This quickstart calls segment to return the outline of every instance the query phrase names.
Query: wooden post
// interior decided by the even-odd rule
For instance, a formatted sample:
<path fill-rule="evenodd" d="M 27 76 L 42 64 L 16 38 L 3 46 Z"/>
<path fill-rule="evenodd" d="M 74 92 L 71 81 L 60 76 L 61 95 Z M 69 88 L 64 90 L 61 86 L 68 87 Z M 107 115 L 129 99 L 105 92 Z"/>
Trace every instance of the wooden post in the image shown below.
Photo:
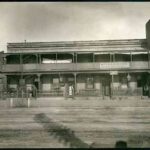
<path fill-rule="evenodd" d="M 7 63 L 7 56 L 3 56 L 3 64 L 6 65 Z"/>
<path fill-rule="evenodd" d="M 37 74 L 38 78 L 38 92 L 42 91 L 41 90 L 41 82 L 40 78 L 41 74 Z"/>
<path fill-rule="evenodd" d="M 131 64 L 133 60 L 132 56 L 132 53 L 130 51 L 130 60 Z"/>
<path fill-rule="evenodd" d="M 72 59 L 73 57 L 72 62 L 73 64 L 74 62 L 74 53 L 72 53 Z"/>
<path fill-rule="evenodd" d="M 36 55 L 36 64 L 38 64 L 38 54 L 34 54 Z"/>
<path fill-rule="evenodd" d="M 22 99 L 23 97 L 23 93 L 24 95 L 23 90 L 22 88 L 21 93 Z"/>
<path fill-rule="evenodd" d="M 22 64 L 23 63 L 22 54 L 20 54 L 20 64 Z"/>
<path fill-rule="evenodd" d="M 41 54 L 39 54 L 39 62 L 41 65 Z"/>
<path fill-rule="evenodd" d="M 56 65 L 57 63 L 57 52 L 56 54 Z"/>
<path fill-rule="evenodd" d="M 68 91 L 67 87 L 67 83 L 65 83 L 64 96 L 65 99 L 67 99 L 68 95 L 67 89 Z"/>
<path fill-rule="evenodd" d="M 30 106 L 30 102 L 31 104 L 30 97 L 28 97 L 27 101 L 28 109 Z"/>
<path fill-rule="evenodd" d="M 132 53 L 130 51 L 130 67 L 132 67 Z"/>
<path fill-rule="evenodd" d="M 75 86 L 74 91 L 75 96 L 76 95 L 77 89 L 77 84 L 76 77 L 77 75 L 78 74 L 74 73 L 74 80 L 75 78 L 74 82 Z"/>
<path fill-rule="evenodd" d="M 92 53 L 93 55 L 93 62 L 95 62 L 95 57 L 94 53 Z"/>
<path fill-rule="evenodd" d="M 109 53 L 110 57 L 110 63 L 112 61 L 111 58 L 111 53 Z"/>
<path fill-rule="evenodd" d="M 150 54 L 148 50 L 148 70 L 150 67 L 150 55 L 149 57 Z"/>
<path fill-rule="evenodd" d="M 10 101 L 10 107 L 13 107 L 13 98 L 11 96 Z"/>
<path fill-rule="evenodd" d="M 21 74 L 21 78 L 23 78 L 23 57 L 21 53 L 20 56 L 20 68 Z"/>
<path fill-rule="evenodd" d="M 110 97 L 112 100 L 113 92 L 113 85 L 114 79 L 114 75 L 110 76 L 112 77 L 111 81 L 112 79 L 111 84 L 111 88 Z"/>
<path fill-rule="evenodd" d="M 115 62 L 115 53 L 113 53 L 113 62 Z"/>
<path fill-rule="evenodd" d="M 76 64 L 78 60 L 77 58 L 78 54 L 76 52 Z"/>

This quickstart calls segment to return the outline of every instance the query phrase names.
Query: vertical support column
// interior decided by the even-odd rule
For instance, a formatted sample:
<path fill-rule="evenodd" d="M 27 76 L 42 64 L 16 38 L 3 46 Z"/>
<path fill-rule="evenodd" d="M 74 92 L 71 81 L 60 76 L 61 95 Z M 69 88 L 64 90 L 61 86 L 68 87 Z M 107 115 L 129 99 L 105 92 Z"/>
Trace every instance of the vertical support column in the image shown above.
<path fill-rule="evenodd" d="M 7 83 L 8 85 L 7 80 L 7 75 L 4 75 L 3 77 L 3 81 L 4 89 L 8 90 L 7 89 Z"/>
<path fill-rule="evenodd" d="M 150 54 L 148 49 L 148 69 L 150 69 L 150 55 L 149 57 Z"/>
<path fill-rule="evenodd" d="M 75 66 L 74 70 L 77 70 L 77 53 L 75 53 Z"/>
<path fill-rule="evenodd" d="M 13 98 L 11 96 L 10 101 L 10 106 L 12 109 L 13 105 Z"/>
<path fill-rule="evenodd" d="M 150 72 L 148 75 L 148 96 L 150 99 Z"/>
<path fill-rule="evenodd" d="M 77 80 L 76 79 L 77 75 L 78 74 L 74 73 L 74 82 L 75 86 L 74 90 L 75 96 L 77 92 Z"/>
<path fill-rule="evenodd" d="M 133 58 L 132 57 L 132 53 L 130 51 L 130 68 L 132 66 L 132 62 Z"/>
<path fill-rule="evenodd" d="M 7 98 L 7 92 L 8 86 L 7 75 L 4 75 L 3 78 L 3 88 L 4 92 L 2 93 L 2 97 L 5 98 Z"/>
<path fill-rule="evenodd" d="M 20 54 L 20 65 L 21 69 L 20 67 L 21 73 L 21 80 L 23 77 L 23 56 L 24 55 Z"/>
<path fill-rule="evenodd" d="M 20 64 L 23 64 L 23 61 L 22 54 L 20 54 Z"/>
<path fill-rule="evenodd" d="M 92 53 L 93 55 L 93 62 L 95 62 L 95 57 L 94 53 Z"/>
<path fill-rule="evenodd" d="M 4 55 L 3 58 L 3 65 L 6 65 L 7 63 L 7 56 Z"/>
<path fill-rule="evenodd" d="M 111 83 L 110 96 L 111 100 L 113 96 L 113 87 L 114 79 L 114 75 L 111 75 Z"/>
<path fill-rule="evenodd" d="M 38 64 L 38 54 L 34 54 L 36 55 L 36 64 Z"/>
<path fill-rule="evenodd" d="M 41 54 L 39 54 L 39 64 L 41 64 Z"/>
<path fill-rule="evenodd" d="M 110 62 L 113 62 L 113 56 L 112 58 L 113 54 L 111 52 L 110 55 Z"/>
<path fill-rule="evenodd" d="M 115 62 L 115 53 L 113 53 L 113 62 Z"/>
<path fill-rule="evenodd" d="M 27 101 L 28 109 L 30 107 L 31 101 L 30 102 L 30 97 L 28 97 Z"/>
<path fill-rule="evenodd" d="M 73 64 L 74 62 L 74 53 L 72 53 L 72 59 L 73 57 L 72 62 Z"/>
<path fill-rule="evenodd" d="M 57 58 L 58 60 L 57 52 L 56 54 L 56 65 L 57 63 Z"/>
<path fill-rule="evenodd" d="M 42 91 L 41 90 L 41 79 L 40 81 L 41 74 L 37 74 L 38 80 L 38 92 Z"/>
<path fill-rule="evenodd" d="M 78 60 L 77 58 L 78 54 L 76 52 L 76 64 Z"/>

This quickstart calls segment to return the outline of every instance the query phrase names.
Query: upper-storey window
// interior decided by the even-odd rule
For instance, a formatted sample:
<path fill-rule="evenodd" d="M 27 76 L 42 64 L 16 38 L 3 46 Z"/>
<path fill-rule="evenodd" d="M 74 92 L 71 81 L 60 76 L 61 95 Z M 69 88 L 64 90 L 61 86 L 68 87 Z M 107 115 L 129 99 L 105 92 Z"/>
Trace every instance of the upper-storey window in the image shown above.
<path fill-rule="evenodd" d="M 77 56 L 77 62 L 80 63 L 84 63 L 93 62 L 93 54 L 91 53 L 78 53 Z"/>
<path fill-rule="evenodd" d="M 132 56 L 132 61 L 148 61 L 148 52 L 140 52 L 136 51 L 138 52 L 131 52 Z"/>
<path fill-rule="evenodd" d="M 41 63 L 56 63 L 56 54 L 41 54 Z"/>
<path fill-rule="evenodd" d="M 58 53 L 57 56 L 57 63 L 72 63 L 73 61 L 73 55 L 72 54 L 64 53 Z"/>
<path fill-rule="evenodd" d="M 130 52 L 116 52 L 114 53 L 115 57 L 114 55 L 115 59 L 114 57 L 115 60 L 113 61 L 119 61 L 123 62 L 130 61 L 131 60 L 131 56 Z"/>
<path fill-rule="evenodd" d="M 37 63 L 38 60 L 37 59 L 36 55 L 28 54 L 26 54 L 22 56 L 23 65 L 24 64 L 33 64 Z"/>
<path fill-rule="evenodd" d="M 58 54 L 45 54 L 41 55 L 41 59 L 42 63 L 72 63 L 73 62 L 73 58 L 74 58 L 72 54 L 60 53 Z"/>
<path fill-rule="evenodd" d="M 6 63 L 9 64 L 20 64 L 20 55 L 10 55 L 6 56 Z"/>
<path fill-rule="evenodd" d="M 95 61 L 96 62 L 110 62 L 111 60 L 111 58 L 110 53 L 106 52 L 100 52 L 98 53 L 94 53 Z"/>

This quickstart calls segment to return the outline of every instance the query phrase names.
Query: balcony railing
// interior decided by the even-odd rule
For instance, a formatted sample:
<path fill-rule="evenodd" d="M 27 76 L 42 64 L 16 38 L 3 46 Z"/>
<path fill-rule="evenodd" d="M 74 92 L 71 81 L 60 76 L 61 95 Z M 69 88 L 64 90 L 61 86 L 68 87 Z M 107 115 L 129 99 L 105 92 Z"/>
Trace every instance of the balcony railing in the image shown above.
<path fill-rule="evenodd" d="M 49 64 L 7 64 L 2 66 L 2 72 L 39 72 L 56 71 L 82 71 L 91 70 L 95 71 L 100 70 L 115 70 L 140 69 L 149 69 L 149 65 L 148 62 L 144 61 L 138 61 L 134 62 L 107 62 L 99 63 L 101 62 L 89 63 L 73 63 Z"/>

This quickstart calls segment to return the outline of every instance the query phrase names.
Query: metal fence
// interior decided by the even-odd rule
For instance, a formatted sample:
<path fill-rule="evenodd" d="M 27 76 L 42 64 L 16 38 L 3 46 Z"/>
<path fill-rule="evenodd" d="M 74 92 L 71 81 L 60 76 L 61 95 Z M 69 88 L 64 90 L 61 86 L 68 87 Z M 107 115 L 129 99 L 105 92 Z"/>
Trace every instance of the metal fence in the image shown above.
<path fill-rule="evenodd" d="M 141 96 L 143 95 L 143 91 L 142 88 L 130 89 L 131 88 L 125 89 L 121 89 L 117 88 L 119 89 L 111 89 L 111 91 L 110 95 L 106 95 L 109 96 Z M 96 89 L 83 89 L 78 91 L 80 92 L 76 95 L 79 96 L 106 96 L 104 93 L 104 91 Z"/>
<path fill-rule="evenodd" d="M 137 88 L 133 89 L 130 88 L 126 89 L 112 89 L 112 95 L 115 96 L 142 96 L 143 95 L 143 91 L 142 88 Z"/>
<path fill-rule="evenodd" d="M 78 91 L 80 92 L 76 95 L 81 96 L 101 96 L 102 95 L 102 91 L 95 89 L 83 89 Z"/>
<path fill-rule="evenodd" d="M 2 99 L 11 98 L 19 98 L 38 97 L 59 97 L 57 96 L 63 97 L 64 95 L 64 91 L 62 90 L 57 90 L 45 91 L 41 91 L 37 92 L 37 90 L 32 90 L 32 91 L 24 89 L 15 89 L 17 90 L 9 91 L 10 90 L 6 91 L 7 90 L 0 91 L 0 98 Z M 130 89 L 131 88 L 125 89 L 121 89 L 117 88 L 119 89 L 111 89 L 111 96 L 118 96 L 116 97 L 125 96 L 142 96 L 143 94 L 143 90 L 142 88 Z M 105 96 L 104 92 L 102 90 L 94 89 L 81 89 L 83 90 L 79 90 L 79 92 L 74 95 L 77 96 L 86 97 L 90 96 L 101 97 Z M 109 96 L 108 94 L 107 96 Z"/>
<path fill-rule="evenodd" d="M 44 91 L 40 92 L 40 90 L 37 94 L 38 97 L 53 97 L 54 96 L 55 97 L 60 96 L 64 96 L 64 92 L 61 90 L 52 90 L 50 91 Z"/>

